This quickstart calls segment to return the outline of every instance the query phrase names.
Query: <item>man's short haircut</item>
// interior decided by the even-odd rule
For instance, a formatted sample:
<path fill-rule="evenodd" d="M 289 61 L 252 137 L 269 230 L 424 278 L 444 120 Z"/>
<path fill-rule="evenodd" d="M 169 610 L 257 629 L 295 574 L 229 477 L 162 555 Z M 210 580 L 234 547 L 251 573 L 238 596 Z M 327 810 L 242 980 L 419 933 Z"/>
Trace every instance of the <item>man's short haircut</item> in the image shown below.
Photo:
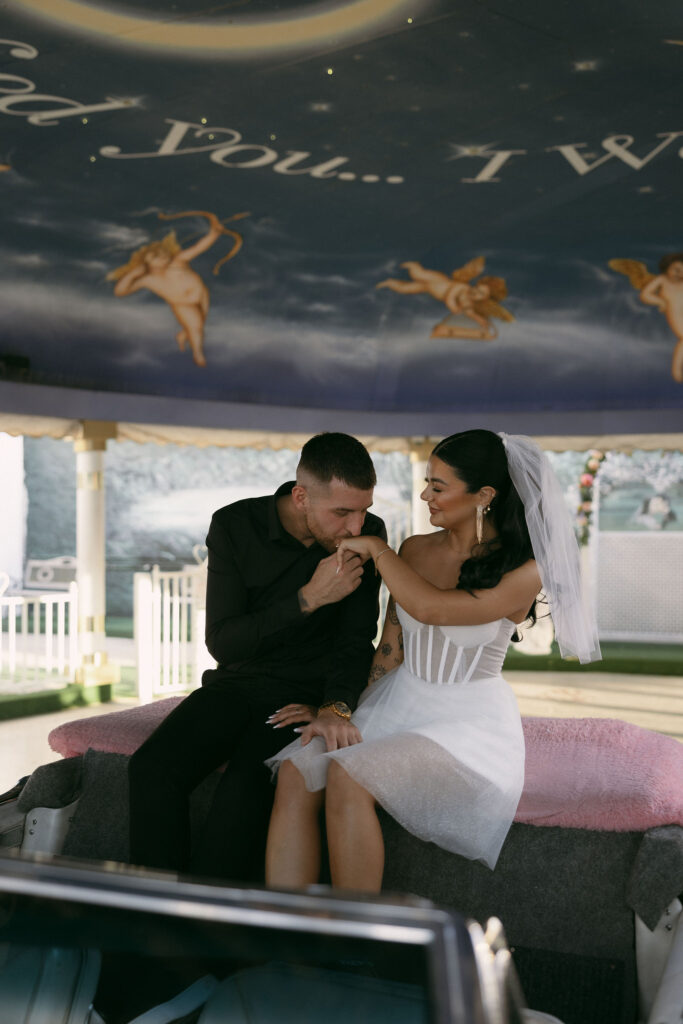
<path fill-rule="evenodd" d="M 371 490 L 376 484 L 376 472 L 370 456 L 362 443 L 355 438 L 344 433 L 324 432 L 314 436 L 303 446 L 297 470 L 297 478 L 299 470 L 310 474 L 322 483 L 329 484 L 334 477 L 346 485 L 361 490 Z"/>

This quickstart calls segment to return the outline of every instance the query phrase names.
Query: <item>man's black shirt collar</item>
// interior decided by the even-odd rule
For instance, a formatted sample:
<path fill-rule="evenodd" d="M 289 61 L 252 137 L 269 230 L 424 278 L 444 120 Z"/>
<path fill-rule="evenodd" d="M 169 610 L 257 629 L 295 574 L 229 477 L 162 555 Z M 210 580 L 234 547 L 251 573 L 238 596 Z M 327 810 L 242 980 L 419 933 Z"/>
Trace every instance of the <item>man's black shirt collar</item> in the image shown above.
<path fill-rule="evenodd" d="M 268 504 L 268 534 L 269 540 L 282 542 L 290 544 L 294 543 L 298 546 L 300 542 L 284 529 L 277 510 L 277 502 L 280 497 L 291 495 L 292 490 L 295 485 L 295 481 L 288 481 L 280 486 L 275 493 L 270 498 Z"/>

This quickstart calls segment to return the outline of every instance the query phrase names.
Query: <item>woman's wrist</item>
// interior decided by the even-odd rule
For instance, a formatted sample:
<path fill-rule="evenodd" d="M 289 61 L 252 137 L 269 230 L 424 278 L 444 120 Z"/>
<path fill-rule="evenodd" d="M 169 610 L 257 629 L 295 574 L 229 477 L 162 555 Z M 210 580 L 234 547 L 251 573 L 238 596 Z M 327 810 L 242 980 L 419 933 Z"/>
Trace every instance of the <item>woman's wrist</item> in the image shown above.
<path fill-rule="evenodd" d="M 387 545 L 385 545 L 373 555 L 373 559 L 376 573 L 380 571 L 378 564 L 379 561 L 382 556 L 389 552 L 394 553 L 392 548 Z"/>

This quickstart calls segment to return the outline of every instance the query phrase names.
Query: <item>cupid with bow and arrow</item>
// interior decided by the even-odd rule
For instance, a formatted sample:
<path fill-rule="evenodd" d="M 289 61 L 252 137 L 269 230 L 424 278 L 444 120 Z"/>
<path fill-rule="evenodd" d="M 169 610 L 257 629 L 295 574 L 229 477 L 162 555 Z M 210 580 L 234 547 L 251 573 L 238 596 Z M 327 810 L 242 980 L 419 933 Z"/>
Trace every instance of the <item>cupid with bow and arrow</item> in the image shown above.
<path fill-rule="evenodd" d="M 136 250 L 125 265 L 119 267 L 107 274 L 107 279 L 116 281 L 114 294 L 119 297 L 128 296 L 143 289 L 151 291 L 168 303 L 181 328 L 175 336 L 181 352 L 189 346 L 196 366 L 205 367 L 206 361 L 203 349 L 205 321 L 209 310 L 209 291 L 199 274 L 190 267 L 190 262 L 213 245 L 222 234 L 234 239 L 231 250 L 214 265 L 213 272 L 217 276 L 222 265 L 235 256 L 243 246 L 243 238 L 238 232 L 226 227 L 225 223 L 249 216 L 247 212 L 237 214 L 223 221 L 212 213 L 204 211 L 185 211 L 174 214 L 158 213 L 159 219 L 168 220 L 182 217 L 201 216 L 209 221 L 209 229 L 192 245 L 182 248 L 174 230 L 165 235 L 163 239 L 145 244 Z"/>

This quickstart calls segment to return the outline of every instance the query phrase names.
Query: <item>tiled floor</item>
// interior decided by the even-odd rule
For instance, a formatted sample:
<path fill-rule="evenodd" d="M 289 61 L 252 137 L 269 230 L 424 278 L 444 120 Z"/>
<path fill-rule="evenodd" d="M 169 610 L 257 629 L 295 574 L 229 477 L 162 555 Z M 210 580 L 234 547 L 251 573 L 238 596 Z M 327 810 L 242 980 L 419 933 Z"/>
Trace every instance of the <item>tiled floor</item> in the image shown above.
<path fill-rule="evenodd" d="M 507 672 L 506 677 L 515 691 L 522 715 L 558 717 L 595 717 L 620 719 L 657 732 L 661 732 L 683 742 L 683 676 L 655 676 L 608 673 L 535 672 Z"/>
<path fill-rule="evenodd" d="M 558 717 L 607 717 L 621 719 L 652 730 L 665 733 L 683 743 L 683 677 L 665 676 L 623 675 L 605 673 L 535 672 L 531 673 L 509 672 L 505 674 L 515 692 L 523 715 Z M 49 748 L 48 735 L 52 728 L 66 721 L 130 707 L 135 701 L 119 699 L 113 703 L 0 722 L 0 793 L 10 788 L 21 777 L 28 774 L 37 766 L 58 759 L 59 755 Z"/>

